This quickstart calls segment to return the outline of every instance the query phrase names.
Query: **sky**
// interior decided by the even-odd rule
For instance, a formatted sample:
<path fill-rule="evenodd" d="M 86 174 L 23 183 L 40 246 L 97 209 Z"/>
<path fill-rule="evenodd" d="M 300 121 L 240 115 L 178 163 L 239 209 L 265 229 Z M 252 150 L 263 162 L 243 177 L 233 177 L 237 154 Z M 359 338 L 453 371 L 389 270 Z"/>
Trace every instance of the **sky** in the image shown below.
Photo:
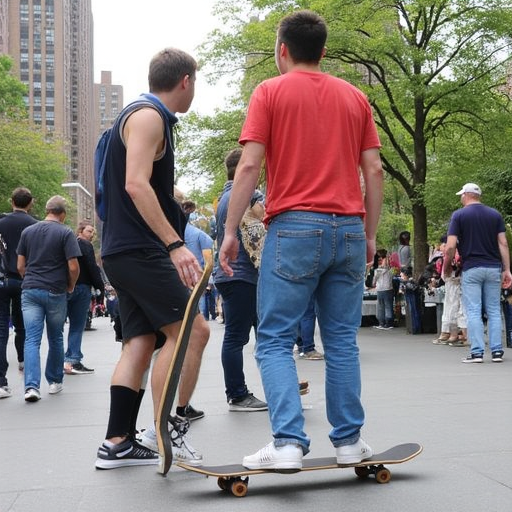
<path fill-rule="evenodd" d="M 112 71 L 112 84 L 123 85 L 124 105 L 144 92 L 148 92 L 147 77 L 149 63 L 154 54 L 166 47 L 177 47 L 196 57 L 196 48 L 205 41 L 209 32 L 221 24 L 212 14 L 212 9 L 217 0 L 92 0 L 92 8 L 94 23 L 94 62 L 95 82 L 100 82 L 101 71 Z M 197 79 L 195 98 L 191 109 L 203 114 L 213 113 L 214 107 L 221 107 L 228 92 L 226 86 L 208 86 L 199 71 Z"/>

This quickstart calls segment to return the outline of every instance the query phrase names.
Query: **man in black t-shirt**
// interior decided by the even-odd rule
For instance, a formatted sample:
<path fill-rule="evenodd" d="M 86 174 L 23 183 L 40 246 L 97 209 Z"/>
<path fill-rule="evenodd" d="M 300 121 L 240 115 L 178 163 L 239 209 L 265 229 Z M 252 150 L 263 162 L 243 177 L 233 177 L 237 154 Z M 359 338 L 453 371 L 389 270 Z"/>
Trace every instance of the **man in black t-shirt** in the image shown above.
<path fill-rule="evenodd" d="M 81 254 L 78 243 L 72 230 L 63 224 L 66 214 L 66 201 L 60 196 L 53 196 L 46 204 L 46 216 L 44 220 L 26 228 L 22 233 L 17 249 L 18 257 L 17 269 L 23 277 L 22 290 L 22 307 L 26 332 L 25 349 L 25 401 L 36 402 L 41 398 L 40 391 L 41 372 L 40 355 L 40 347 L 45 322 L 49 349 L 45 369 L 45 377 L 49 385 L 49 394 L 55 394 L 61 392 L 64 372 L 63 328 L 67 311 L 67 293 L 73 292 L 79 273 L 78 258 Z"/>
<path fill-rule="evenodd" d="M 11 392 L 6 375 L 8 367 L 7 354 L 7 346 L 9 335 L 9 321 L 11 319 L 15 334 L 14 339 L 18 362 L 18 369 L 23 372 L 24 364 L 24 354 L 25 332 L 21 307 L 21 287 L 22 279 L 17 270 L 17 257 L 16 250 L 22 231 L 28 226 L 38 222 L 28 213 L 33 204 L 33 198 L 31 192 L 27 188 L 19 187 L 13 191 L 11 197 L 12 213 L 4 216 L 0 219 L 0 233 L 6 245 L 4 257 L 4 276 L 0 284 L 0 398 L 5 398 L 11 396 Z"/>

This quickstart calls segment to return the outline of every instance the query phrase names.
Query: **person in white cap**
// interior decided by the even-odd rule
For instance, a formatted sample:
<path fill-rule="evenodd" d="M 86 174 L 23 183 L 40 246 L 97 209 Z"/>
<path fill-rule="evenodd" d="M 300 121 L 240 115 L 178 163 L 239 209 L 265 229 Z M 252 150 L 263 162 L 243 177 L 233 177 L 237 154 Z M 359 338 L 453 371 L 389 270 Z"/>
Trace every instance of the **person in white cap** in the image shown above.
<path fill-rule="evenodd" d="M 471 343 L 471 352 L 462 362 L 467 363 L 482 363 L 485 348 L 482 309 L 486 314 L 490 349 L 493 362 L 502 362 L 503 358 L 500 300 L 501 288 L 508 288 L 512 283 L 512 276 L 510 270 L 510 258 L 503 217 L 498 211 L 481 203 L 482 189 L 475 183 L 466 183 L 457 194 L 461 197 L 462 208 L 453 213 L 449 225 L 444 264 L 444 274 L 449 277 L 452 271 L 451 264 L 457 246 L 462 259 L 462 297 L 467 319 L 468 336 Z"/>

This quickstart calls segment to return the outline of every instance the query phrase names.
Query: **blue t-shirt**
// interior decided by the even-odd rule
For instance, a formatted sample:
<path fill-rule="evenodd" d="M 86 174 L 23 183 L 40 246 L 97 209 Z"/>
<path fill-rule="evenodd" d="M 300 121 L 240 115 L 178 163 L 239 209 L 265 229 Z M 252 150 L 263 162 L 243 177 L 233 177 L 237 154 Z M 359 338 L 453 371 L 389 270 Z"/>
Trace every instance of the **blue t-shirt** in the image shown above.
<path fill-rule="evenodd" d="M 498 241 L 498 233 L 505 233 L 505 225 L 501 214 L 496 210 L 480 203 L 472 203 L 458 210 L 453 213 L 448 230 L 448 236 L 458 236 L 458 248 L 462 261 L 462 271 L 477 267 L 496 267 L 501 268 L 502 262 Z"/>
<path fill-rule="evenodd" d="M 188 222 L 185 229 L 185 236 L 184 240 L 187 248 L 193 253 L 201 266 L 204 266 L 204 259 L 202 251 L 212 249 L 213 245 L 213 239 L 206 233 L 196 226 Z"/>
<path fill-rule="evenodd" d="M 220 283 L 238 280 L 248 282 L 252 284 L 257 284 L 258 278 L 258 271 L 253 264 L 242 243 L 240 230 L 236 230 L 239 242 L 239 248 L 236 261 L 229 262 L 232 268 L 234 273 L 232 277 L 226 275 L 220 266 L 217 261 L 214 271 L 214 283 Z M 216 217 L 217 221 L 217 238 L 218 248 L 222 245 L 224 237 L 226 219 L 233 181 L 228 181 L 225 185 L 217 207 Z"/>

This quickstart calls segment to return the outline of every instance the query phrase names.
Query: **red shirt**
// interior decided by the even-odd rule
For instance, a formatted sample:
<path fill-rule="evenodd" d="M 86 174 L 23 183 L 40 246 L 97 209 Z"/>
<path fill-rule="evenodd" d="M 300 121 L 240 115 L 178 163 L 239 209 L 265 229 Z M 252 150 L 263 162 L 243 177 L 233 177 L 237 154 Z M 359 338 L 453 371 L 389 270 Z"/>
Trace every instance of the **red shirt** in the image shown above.
<path fill-rule="evenodd" d="M 381 146 L 369 103 L 362 92 L 347 82 L 327 74 L 316 72 L 293 71 L 262 82 L 254 91 L 250 101 L 246 120 L 239 140 L 241 144 L 251 141 L 265 144 L 267 189 L 266 202 L 267 220 L 284 211 L 295 210 L 361 216 L 365 214 L 359 170 L 360 155 L 363 151 Z"/>

